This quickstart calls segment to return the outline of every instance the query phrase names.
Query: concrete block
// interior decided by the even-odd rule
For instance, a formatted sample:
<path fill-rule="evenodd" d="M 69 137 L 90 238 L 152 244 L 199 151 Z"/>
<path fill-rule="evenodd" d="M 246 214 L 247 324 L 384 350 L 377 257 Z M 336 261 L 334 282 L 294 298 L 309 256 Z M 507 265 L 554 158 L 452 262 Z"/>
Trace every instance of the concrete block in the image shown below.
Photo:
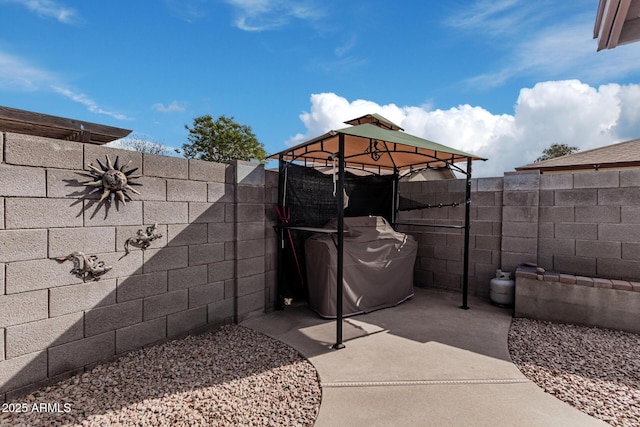
<path fill-rule="evenodd" d="M 263 186 L 265 182 L 265 174 L 264 165 L 245 161 L 234 161 L 232 164 L 235 171 L 235 181 L 237 184 L 248 185 L 254 185 Z"/>
<path fill-rule="evenodd" d="M 640 283 L 638 282 L 629 282 L 632 287 L 633 292 L 640 292 Z"/>
<path fill-rule="evenodd" d="M 526 207 L 538 206 L 539 198 L 539 193 L 536 191 L 503 191 L 503 206 L 528 206 Z"/>
<path fill-rule="evenodd" d="M 538 222 L 538 207 L 518 206 L 503 206 L 503 217 L 507 218 L 511 221 L 516 222 Z"/>
<path fill-rule="evenodd" d="M 75 207 L 71 201 L 62 199 L 26 198 L 5 198 L 5 223 L 6 229 L 37 228 L 62 227 L 67 227 L 82 226 L 82 221 L 81 208 Z"/>
<path fill-rule="evenodd" d="M 192 266 L 213 263 L 225 260 L 224 243 L 206 243 L 208 244 L 192 245 L 188 247 L 189 265 Z"/>
<path fill-rule="evenodd" d="M 630 206 L 640 206 L 640 187 L 625 187 L 623 188 L 597 189 L 597 204 L 607 206 L 617 206 L 621 205 Z"/>
<path fill-rule="evenodd" d="M 501 177 L 497 177 L 493 178 L 481 178 L 477 179 L 477 192 L 488 191 L 499 191 L 499 192 L 503 191 L 504 183 L 504 179 Z"/>
<path fill-rule="evenodd" d="M 94 200 L 84 200 L 84 226 L 108 226 L 131 225 L 142 224 L 142 208 L 143 202 L 139 201 L 130 201 L 124 207 L 122 204 L 118 205 L 114 202 L 114 206 L 104 202 L 99 204 Z"/>
<path fill-rule="evenodd" d="M 539 200 L 538 205 L 541 206 L 552 206 L 554 205 L 554 201 L 555 193 L 553 190 L 544 190 L 539 192 Z"/>
<path fill-rule="evenodd" d="M 436 246 L 434 249 L 434 255 L 436 259 L 443 260 L 449 260 L 458 261 L 462 260 L 462 251 L 460 247 L 456 247 Z"/>
<path fill-rule="evenodd" d="M 209 324 L 221 324 L 232 321 L 234 314 L 234 304 L 233 299 L 225 299 L 209 304 L 207 308 L 208 313 L 207 320 Z"/>
<path fill-rule="evenodd" d="M 566 223 L 555 223 L 555 237 L 561 239 L 570 239 L 593 240 L 598 240 L 598 224 Z"/>
<path fill-rule="evenodd" d="M 265 253 L 265 239 L 257 240 L 242 241 L 237 243 L 237 259 L 243 259 L 259 257 L 264 257 Z"/>
<path fill-rule="evenodd" d="M 225 222 L 229 223 L 233 223 L 236 222 L 236 206 L 232 204 L 225 204 L 225 212 L 224 217 Z"/>
<path fill-rule="evenodd" d="M 189 164 L 187 159 L 169 156 L 156 155 L 147 153 L 144 153 L 143 158 L 143 172 L 145 176 L 150 176 L 167 178 L 188 179 L 189 175 Z"/>
<path fill-rule="evenodd" d="M 237 284 L 237 280 L 235 279 L 227 279 L 224 281 L 225 287 L 225 298 L 232 298 L 237 295 L 237 290 L 236 292 Z"/>
<path fill-rule="evenodd" d="M 537 263 L 537 257 L 536 253 L 532 253 L 510 252 L 503 251 L 501 254 L 501 263 L 504 270 L 515 270 L 516 267 L 524 263 Z"/>
<path fill-rule="evenodd" d="M 167 271 L 160 271 L 156 272 L 130 276 L 117 279 L 117 302 L 120 303 L 145 297 L 165 293 L 167 290 Z"/>
<path fill-rule="evenodd" d="M 264 274 L 256 274 L 258 275 L 247 276 L 238 278 L 237 281 L 238 296 L 241 296 L 250 294 L 264 290 L 265 286 L 265 279 Z"/>
<path fill-rule="evenodd" d="M 607 241 L 636 242 L 640 242 L 640 227 L 634 224 L 605 224 L 598 224 L 598 240 Z"/>
<path fill-rule="evenodd" d="M 621 220 L 621 206 L 590 206 L 588 207 L 575 207 L 575 221 L 585 223 L 619 223 Z"/>
<path fill-rule="evenodd" d="M 142 322 L 143 314 L 143 306 L 142 299 L 139 299 L 130 301 L 92 309 L 85 312 L 85 336 L 90 336 L 136 324 Z"/>
<path fill-rule="evenodd" d="M 620 171 L 597 171 L 595 172 L 585 172 L 573 174 L 574 178 L 574 188 L 596 188 L 619 187 L 620 181 L 619 179 L 620 175 Z"/>
<path fill-rule="evenodd" d="M 67 141 L 14 133 L 6 133 L 6 140 L 4 145 L 5 153 L 5 162 L 8 164 L 66 169 L 83 169 L 83 144 L 73 141 Z"/>
<path fill-rule="evenodd" d="M 4 263 L 0 263 L 0 295 L 4 295 L 6 293 L 5 286 L 5 265 Z"/>
<path fill-rule="evenodd" d="M 161 317 L 149 321 L 126 327 L 116 330 L 116 353 L 120 354 L 124 353 L 147 346 L 151 344 L 165 340 L 166 336 L 166 317 Z"/>
<path fill-rule="evenodd" d="M 537 238 L 515 237 L 503 236 L 502 241 L 502 250 L 509 252 L 518 252 L 522 253 L 537 254 L 538 244 Z"/>
<path fill-rule="evenodd" d="M 235 196 L 234 186 L 231 184 L 226 184 L 222 182 L 216 182 L 212 183 L 208 183 L 207 186 L 208 195 L 207 198 L 207 202 L 212 203 L 230 203 L 234 202 Z"/>
<path fill-rule="evenodd" d="M 68 261 L 61 264 L 52 259 L 39 259 L 37 260 L 18 261 L 6 264 L 6 277 L 5 279 L 6 293 L 11 294 L 72 284 L 82 283 L 82 279 L 70 274 L 70 270 L 74 267 L 72 261 Z"/>
<path fill-rule="evenodd" d="M 560 174 L 542 174 L 540 177 L 540 190 L 549 190 L 572 189 L 573 187 L 573 174 L 565 173 Z"/>
<path fill-rule="evenodd" d="M 6 330 L 6 358 L 8 359 L 47 349 L 49 347 L 58 345 L 72 341 L 81 340 L 84 336 L 83 314 L 80 312 L 54 318 L 50 318 L 8 327 Z"/>
<path fill-rule="evenodd" d="M 557 271 L 561 273 L 585 276 L 596 276 L 596 258 L 589 258 L 565 255 L 554 255 L 553 260 L 553 270 Z"/>
<path fill-rule="evenodd" d="M 576 255 L 576 244 L 575 240 L 571 239 L 542 238 L 538 240 L 538 253 L 546 255 L 569 255 L 571 256 Z"/>
<path fill-rule="evenodd" d="M 83 174 L 87 171 L 56 169 L 50 168 L 46 170 L 46 196 L 50 198 L 66 198 L 77 199 L 87 197 L 95 198 L 97 197 L 88 195 L 92 189 L 84 184 L 93 180 Z"/>
<path fill-rule="evenodd" d="M 6 327 L 39 320 L 44 319 L 48 317 L 48 294 L 46 290 L 36 290 L 38 291 L 25 292 L 12 295 L 0 295 L 0 327 Z"/>
<path fill-rule="evenodd" d="M 501 236 L 475 236 L 475 248 L 478 249 L 499 250 L 501 247 Z"/>
<path fill-rule="evenodd" d="M 477 193 L 472 193 L 471 198 L 471 202 L 473 206 L 495 206 L 495 192 L 475 192 Z"/>
<path fill-rule="evenodd" d="M 223 280 L 231 279 L 235 277 L 235 261 L 224 261 L 208 264 L 208 282 L 215 282 Z"/>
<path fill-rule="evenodd" d="M 630 169 L 628 170 L 624 170 L 620 171 L 620 187 L 637 187 L 640 182 L 640 169 Z"/>
<path fill-rule="evenodd" d="M 179 290 L 206 284 L 208 281 L 208 265 L 198 265 L 190 267 L 172 270 L 168 271 L 168 290 L 170 291 Z"/>
<path fill-rule="evenodd" d="M 237 236 L 237 241 L 241 241 L 262 239 L 266 237 L 267 228 L 271 229 L 267 233 L 274 233 L 272 228 L 268 225 L 263 222 L 247 222 L 237 226 L 236 230 Z M 231 226 L 228 223 L 227 226 Z"/>
<path fill-rule="evenodd" d="M 502 221 L 502 206 L 486 207 L 479 206 L 475 209 L 477 209 L 477 213 L 476 220 L 495 221 Z"/>
<path fill-rule="evenodd" d="M 208 192 L 207 184 L 205 182 L 169 179 L 167 182 L 167 201 L 190 202 L 207 202 Z"/>
<path fill-rule="evenodd" d="M 188 290 L 185 289 L 152 296 L 145 298 L 143 304 L 143 317 L 145 321 L 175 313 L 182 311 L 187 310 L 188 306 Z"/>
<path fill-rule="evenodd" d="M 239 297 L 237 301 L 237 320 L 240 322 L 248 318 L 264 313 L 265 309 L 265 293 L 263 289 L 261 291 Z"/>
<path fill-rule="evenodd" d="M 199 286 L 194 286 L 189 288 L 189 309 L 202 306 L 224 299 L 224 282 L 220 281 L 220 282 L 211 283 Z"/>
<path fill-rule="evenodd" d="M 88 255 L 107 252 L 112 252 L 116 250 L 115 227 L 98 227 L 84 228 L 78 227 L 76 228 L 58 228 L 49 230 L 49 250 L 48 255 L 50 258 L 57 257 L 64 257 L 76 251 L 82 252 Z"/>
<path fill-rule="evenodd" d="M 203 326 L 207 325 L 207 307 L 199 307 L 196 308 L 180 312 L 167 316 L 167 337 L 178 337 Z"/>
<path fill-rule="evenodd" d="M 125 244 L 129 238 L 133 240 L 128 246 L 129 252 L 142 251 L 143 249 L 136 246 L 132 243 L 135 239 L 139 231 L 145 233 L 147 227 L 154 225 L 154 223 L 149 224 L 122 226 L 116 227 L 116 250 L 121 257 L 125 251 Z M 167 225 L 163 224 L 157 224 L 157 233 L 159 233 L 163 236 L 150 242 L 148 249 L 158 249 L 167 246 L 167 238 L 168 234 L 167 229 Z"/>
<path fill-rule="evenodd" d="M 217 203 L 216 204 L 210 203 L 203 203 L 193 202 L 189 204 L 189 211 L 188 215 L 189 223 L 220 223 L 225 222 L 225 204 Z"/>
<path fill-rule="evenodd" d="M 237 261 L 237 278 L 246 277 L 264 273 L 265 269 L 264 257 L 256 257 L 258 258 L 243 259 Z"/>
<path fill-rule="evenodd" d="M 115 304 L 116 300 L 116 279 L 110 280 L 103 280 L 54 288 L 49 289 L 49 309 L 50 317 L 55 317 L 86 310 L 96 307 Z"/>
<path fill-rule="evenodd" d="M 640 224 L 640 206 L 621 206 L 621 223 L 626 224 Z"/>
<path fill-rule="evenodd" d="M 622 259 L 635 260 L 640 261 L 640 243 L 630 243 L 626 242 L 622 244 Z M 616 243 L 615 241 L 611 243 Z"/>
<path fill-rule="evenodd" d="M 235 228 L 234 224 L 224 223 L 208 223 L 208 242 L 211 243 L 224 242 L 229 241 L 233 241 L 235 233 Z M 243 226 L 244 229 L 244 223 Z M 244 232 L 243 235 L 244 238 Z"/>
<path fill-rule="evenodd" d="M 155 177 L 143 176 L 135 181 L 143 185 L 135 188 L 142 194 L 136 198 L 146 201 L 167 201 L 167 181 L 164 179 Z"/>
<path fill-rule="evenodd" d="M 5 220 L 4 216 L 5 208 L 5 204 L 4 200 L 6 200 L 2 197 L 0 197 L 0 230 L 5 229 Z"/>
<path fill-rule="evenodd" d="M 47 252 L 46 246 L 47 238 L 47 231 L 37 229 L 33 230 L 0 230 L 0 248 L 3 248 L 0 252 L 0 262 L 8 262 L 32 259 L 36 258 L 47 258 Z"/>
<path fill-rule="evenodd" d="M 168 227 L 168 245 L 171 246 L 195 245 L 200 244 L 207 243 L 208 239 L 208 228 L 206 223 L 201 224 L 197 223 L 195 224 L 170 224 Z"/>
<path fill-rule="evenodd" d="M 634 260 L 623 260 L 607 258 L 599 258 L 597 261 L 597 276 L 613 279 L 617 279 L 634 281 L 640 279 L 640 263 Z"/>
<path fill-rule="evenodd" d="M 148 249 L 143 252 L 144 260 L 143 273 L 187 267 L 188 265 L 188 247 L 184 246 L 179 246 L 177 247 L 167 247 L 159 249 Z"/>
<path fill-rule="evenodd" d="M 47 353 L 45 351 L 32 353 L 6 360 L 0 362 L 0 392 L 7 392 L 31 384 L 37 383 L 43 381 L 47 378 Z"/>
<path fill-rule="evenodd" d="M 552 223 L 569 222 L 574 222 L 575 216 L 574 207 L 565 207 L 539 207 L 539 223 L 548 222 Z"/>
<path fill-rule="evenodd" d="M 104 164 L 106 164 L 106 156 L 108 156 L 113 165 L 118 157 L 120 166 L 127 165 L 124 172 L 137 168 L 139 169 L 132 174 L 135 175 L 144 175 L 142 167 L 142 152 L 107 147 L 103 145 L 85 144 L 81 144 L 84 148 L 84 169 L 88 171 L 88 165 L 92 164 L 98 168 L 97 160 L 100 160 Z"/>
<path fill-rule="evenodd" d="M 594 288 L 612 289 L 613 287 L 611 280 L 607 279 L 599 278 L 593 278 Z"/>
<path fill-rule="evenodd" d="M 225 183 L 226 171 L 228 165 L 224 163 L 219 163 L 195 159 L 189 159 L 189 180 L 200 181 L 214 182 Z"/>
<path fill-rule="evenodd" d="M 537 237 L 538 231 L 537 223 L 518 222 L 504 221 L 502 231 L 503 236 L 512 237 L 519 237 L 530 238 Z"/>
<path fill-rule="evenodd" d="M 619 242 L 596 241 L 586 240 L 576 240 L 575 245 L 575 255 L 580 257 L 599 258 L 613 258 L 620 259 L 622 256 L 621 243 Z"/>
<path fill-rule="evenodd" d="M 560 283 L 569 284 L 577 284 L 577 281 L 576 276 L 568 274 L 559 274 L 559 281 Z"/>
<path fill-rule="evenodd" d="M 115 331 L 108 332 L 57 346 L 48 349 L 48 365 L 49 375 L 52 376 L 81 367 L 110 359 L 115 355 Z"/>
<path fill-rule="evenodd" d="M 503 187 L 505 192 L 508 191 L 537 190 L 539 189 L 540 183 L 540 173 L 525 173 L 515 172 L 509 173 L 509 172 L 504 174 L 504 182 Z"/>
<path fill-rule="evenodd" d="M 46 184 L 45 171 L 40 168 L 9 165 L 5 164 L 0 164 L 0 195 L 12 197 L 46 197 Z"/>
<path fill-rule="evenodd" d="M 594 287 L 593 278 L 589 277 L 581 276 L 576 276 L 576 284 L 580 286 Z"/>
<path fill-rule="evenodd" d="M 189 204 L 186 202 L 170 202 L 146 201 L 144 204 L 144 224 L 152 224 L 156 223 L 161 224 L 182 224 L 190 222 L 189 219 Z"/>
<path fill-rule="evenodd" d="M 557 190 L 555 193 L 555 206 L 594 206 L 598 204 L 598 192 L 602 190 L 592 189 L 576 189 L 572 190 Z"/>
<path fill-rule="evenodd" d="M 256 186 L 238 185 L 236 189 L 236 201 L 240 203 L 259 204 L 264 205 L 265 188 L 261 186 Z"/>

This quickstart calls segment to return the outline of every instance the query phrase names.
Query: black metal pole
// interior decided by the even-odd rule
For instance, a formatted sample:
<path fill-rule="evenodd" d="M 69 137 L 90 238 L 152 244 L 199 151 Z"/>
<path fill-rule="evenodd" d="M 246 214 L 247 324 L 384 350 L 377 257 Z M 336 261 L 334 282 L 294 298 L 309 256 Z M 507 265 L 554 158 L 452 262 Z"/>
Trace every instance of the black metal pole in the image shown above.
<path fill-rule="evenodd" d="M 276 229 L 278 235 L 277 248 L 277 274 L 276 294 L 275 310 L 284 310 L 284 299 L 282 282 L 284 279 L 284 232 L 282 221 L 278 217 Z M 278 201 L 277 199 L 278 208 L 282 208 L 284 201 L 284 192 L 285 182 L 284 173 L 285 165 L 282 154 L 279 155 L 279 170 L 278 193 Z"/>
<path fill-rule="evenodd" d="M 463 297 L 461 309 L 469 309 L 467 302 L 468 292 L 469 261 L 470 219 L 471 189 L 472 157 L 467 158 L 466 183 L 466 193 L 465 210 L 464 243 L 463 278 Z"/>
<path fill-rule="evenodd" d="M 339 164 L 338 173 L 338 179 L 336 191 L 337 205 L 337 218 L 338 222 L 337 231 L 337 253 L 336 294 L 336 343 L 331 347 L 335 349 L 341 349 L 345 347 L 342 342 L 343 304 L 343 271 L 344 259 L 343 254 L 344 232 L 344 134 L 339 133 L 339 145 L 338 160 Z"/>

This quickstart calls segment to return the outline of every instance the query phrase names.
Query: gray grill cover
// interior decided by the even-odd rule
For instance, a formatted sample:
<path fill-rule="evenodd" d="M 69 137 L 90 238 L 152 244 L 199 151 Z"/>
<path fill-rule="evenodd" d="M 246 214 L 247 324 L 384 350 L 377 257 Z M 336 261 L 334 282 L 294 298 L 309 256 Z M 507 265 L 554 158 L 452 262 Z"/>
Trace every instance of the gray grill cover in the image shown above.
<path fill-rule="evenodd" d="M 413 277 L 414 265 L 417 253 L 417 243 L 413 237 L 393 230 L 383 217 L 354 217 L 344 218 L 344 261 L 343 280 L 344 284 L 343 303 L 343 316 L 354 315 L 396 305 L 413 296 Z M 305 248 L 309 301 L 309 306 L 322 317 L 336 318 L 336 285 L 337 249 L 330 235 L 324 234 L 315 234 L 305 241 Z M 327 224 L 326 228 L 338 228 L 335 220 Z"/>

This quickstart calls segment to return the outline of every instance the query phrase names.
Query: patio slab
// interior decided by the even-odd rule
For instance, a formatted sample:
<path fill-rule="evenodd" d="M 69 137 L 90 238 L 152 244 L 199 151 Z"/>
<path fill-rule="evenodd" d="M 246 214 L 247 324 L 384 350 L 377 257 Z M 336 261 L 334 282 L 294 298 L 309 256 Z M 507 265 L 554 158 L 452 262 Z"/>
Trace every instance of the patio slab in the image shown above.
<path fill-rule="evenodd" d="M 323 390 L 322 402 L 316 426 L 373 426 L 432 425 L 605 426 L 608 425 L 583 413 L 545 393 L 525 377 L 510 360 L 507 343 L 508 332 L 511 321 L 511 310 L 500 308 L 480 299 L 469 298 L 470 310 L 460 310 L 461 295 L 417 288 L 415 296 L 399 306 L 345 319 L 343 325 L 344 349 L 334 350 L 330 347 L 335 341 L 335 321 L 320 318 L 305 305 L 295 306 L 244 321 L 242 325 L 259 331 L 284 342 L 300 351 L 317 369 Z"/>

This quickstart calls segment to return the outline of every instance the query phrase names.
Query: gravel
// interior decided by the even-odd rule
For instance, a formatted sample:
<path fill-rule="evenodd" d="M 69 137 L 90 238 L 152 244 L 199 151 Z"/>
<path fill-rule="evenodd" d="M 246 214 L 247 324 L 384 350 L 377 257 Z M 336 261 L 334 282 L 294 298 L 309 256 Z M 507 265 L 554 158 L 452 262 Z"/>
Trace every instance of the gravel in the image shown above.
<path fill-rule="evenodd" d="M 524 375 L 534 382 L 548 393 L 590 415 L 614 426 L 640 426 L 640 335 L 625 332 L 517 318 L 513 320 L 509 335 L 509 348 L 512 359 Z"/>
<path fill-rule="evenodd" d="M 7 404 L 11 412 L 0 412 L 0 425 L 23 426 L 72 425 L 205 426 L 312 426 L 316 418 L 321 400 L 321 391 L 316 369 L 295 350 L 280 342 L 247 328 L 231 325 L 211 333 L 186 338 L 139 350 L 80 374 Z"/>

